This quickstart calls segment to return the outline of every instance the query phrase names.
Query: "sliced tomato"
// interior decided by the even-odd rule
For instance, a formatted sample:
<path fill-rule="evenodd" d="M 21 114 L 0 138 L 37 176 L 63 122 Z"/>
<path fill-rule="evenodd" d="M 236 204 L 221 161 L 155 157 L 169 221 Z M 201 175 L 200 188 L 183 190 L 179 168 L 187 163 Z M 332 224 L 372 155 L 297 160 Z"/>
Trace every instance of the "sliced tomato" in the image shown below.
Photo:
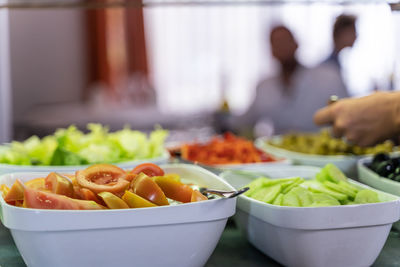
<path fill-rule="evenodd" d="M 159 206 L 165 205 L 169 205 L 169 203 L 164 193 L 160 187 L 149 177 L 143 173 L 140 173 L 131 183 L 131 188 L 132 192 Z"/>
<path fill-rule="evenodd" d="M 97 195 L 90 190 L 86 188 L 83 188 L 79 186 L 74 186 L 74 190 L 75 196 L 76 197 L 83 200 L 89 200 L 94 201 L 99 204 L 102 205 L 106 204 L 102 201 L 102 200 L 97 197 Z"/>
<path fill-rule="evenodd" d="M 164 175 L 164 171 L 157 165 L 152 163 L 144 163 L 135 167 L 132 171 L 133 174 L 136 174 L 143 173 L 150 177 L 155 176 L 162 176 Z"/>
<path fill-rule="evenodd" d="M 24 205 L 28 208 L 47 209 L 58 209 L 75 210 L 86 209 L 90 210 L 95 209 L 103 209 L 105 208 L 93 201 L 89 201 L 73 199 L 65 196 L 52 193 L 48 192 L 41 191 L 29 188 L 26 188 L 24 193 L 25 199 Z"/>
<path fill-rule="evenodd" d="M 125 178 L 124 176 L 125 180 L 126 180 L 130 182 L 138 175 L 132 172 L 127 172 Z"/>
<path fill-rule="evenodd" d="M 158 206 L 153 203 L 143 198 L 136 194 L 129 191 L 126 191 L 122 197 L 123 200 L 127 203 L 130 208 L 136 208 L 153 207 Z"/>
<path fill-rule="evenodd" d="M 56 194 L 64 195 L 70 197 L 72 197 L 74 193 L 73 186 L 72 182 L 67 178 L 57 173 L 53 172 L 51 172 L 45 179 L 45 185 L 47 189 Z"/>
<path fill-rule="evenodd" d="M 16 201 L 15 202 L 15 206 L 20 207 L 24 207 L 24 201 L 20 200 Z"/>
<path fill-rule="evenodd" d="M 5 184 L 1 184 L 3 185 L 0 185 L 0 190 L 2 193 L 3 198 L 6 196 L 10 189 L 10 188 L 5 185 Z"/>
<path fill-rule="evenodd" d="M 68 178 L 69 178 L 73 185 L 74 186 L 78 185 L 78 184 L 75 174 L 72 175 L 68 174 L 61 174 L 64 176 Z"/>
<path fill-rule="evenodd" d="M 178 181 L 172 178 L 165 176 L 158 176 L 153 178 L 153 179 L 157 184 L 163 191 L 166 196 L 167 197 L 184 203 L 191 202 L 192 192 L 193 194 L 193 189 L 189 186 Z"/>
<path fill-rule="evenodd" d="M 117 196 L 109 192 L 102 192 L 98 194 L 103 200 L 106 204 L 106 206 L 110 209 L 125 209 L 129 208 L 128 204 L 120 198 Z"/>
<path fill-rule="evenodd" d="M 94 201 L 88 200 L 81 200 L 68 198 L 74 201 L 78 206 L 80 210 L 98 210 L 105 209 L 107 208 L 99 204 Z"/>
<path fill-rule="evenodd" d="M 201 192 L 197 190 L 193 190 L 193 192 L 191 198 L 191 202 L 195 202 L 207 200 L 209 199 L 201 193 Z"/>
<path fill-rule="evenodd" d="M 120 168 L 116 166 L 108 164 L 97 164 L 91 166 L 84 170 L 78 171 L 76 173 L 76 178 L 78 183 L 81 187 L 90 189 L 92 191 L 97 194 L 101 192 L 122 193 L 127 189 L 129 185 L 129 181 L 125 180 L 126 172 Z"/>
<path fill-rule="evenodd" d="M 24 183 L 26 187 L 32 188 L 33 189 L 42 190 L 46 190 L 45 179 L 46 178 L 37 178 L 30 180 Z"/>
<path fill-rule="evenodd" d="M 5 195 L 4 200 L 7 202 L 17 201 L 21 200 L 21 202 L 24 198 L 25 185 L 18 179 L 17 179 L 11 187 L 7 194 Z"/>

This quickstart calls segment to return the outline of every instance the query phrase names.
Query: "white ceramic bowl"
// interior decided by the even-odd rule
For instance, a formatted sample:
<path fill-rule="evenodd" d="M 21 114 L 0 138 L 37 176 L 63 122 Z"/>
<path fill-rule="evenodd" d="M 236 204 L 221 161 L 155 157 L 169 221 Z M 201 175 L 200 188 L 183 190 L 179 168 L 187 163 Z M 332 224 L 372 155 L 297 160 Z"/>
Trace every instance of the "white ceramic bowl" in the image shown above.
<path fill-rule="evenodd" d="M 380 199 L 388 202 L 369 204 L 342 206 L 320 207 L 286 207 L 267 204 L 242 195 L 238 199 L 237 212 L 234 218 L 238 226 L 253 245 L 264 253 L 285 266 L 307 267 L 368 266 L 372 265 L 382 249 L 387 238 L 393 222 L 397 221 L 400 217 L 400 201 L 398 197 L 378 191 Z M 289 166 L 282 168 L 271 168 L 265 171 L 266 176 L 273 178 L 280 178 L 298 176 L 306 178 L 313 178 L 320 169 L 315 167 L 295 166 Z M 244 186 L 251 181 L 254 177 L 240 174 L 234 171 L 228 171 L 221 174 L 223 178 L 237 188 Z M 349 181 L 357 186 L 370 188 L 354 181 Z"/>
<path fill-rule="evenodd" d="M 357 161 L 364 156 L 340 155 L 316 155 L 297 152 L 292 151 L 277 147 L 268 143 L 268 141 L 279 142 L 281 138 L 280 136 L 276 136 L 269 138 L 263 137 L 259 138 L 255 141 L 255 145 L 259 148 L 268 153 L 275 156 L 280 157 L 286 158 L 292 161 L 294 165 L 300 165 L 322 167 L 329 163 L 333 163 L 347 175 L 356 178 L 357 176 Z"/>
<path fill-rule="evenodd" d="M 31 267 L 55 266 L 59 267 L 118 266 L 203 266 L 215 248 L 227 222 L 227 218 L 235 213 L 236 198 L 220 199 L 170 206 L 136 209 L 91 211 L 87 210 L 46 210 L 21 208 L 8 205 L 0 196 L 1 220 L 6 227 L 10 229 L 13 238 L 26 264 Z M 234 189 L 219 177 L 197 166 L 181 164 L 162 165 L 166 173 L 177 173 L 187 181 L 191 181 L 199 185 L 224 190 Z M 12 184 L 16 178 L 26 181 L 32 178 L 41 176 L 45 173 L 14 173 L 0 176 L 0 184 Z"/>
<path fill-rule="evenodd" d="M 367 158 L 360 159 L 357 164 L 359 177 L 360 182 L 361 182 L 379 190 L 395 195 L 400 196 L 400 183 L 389 179 L 384 177 L 382 177 L 372 170 L 368 168 L 365 164 L 368 164 L 372 162 L 372 157 L 365 157 Z M 397 222 L 392 226 L 398 230 L 400 230 L 400 222 Z"/>
<path fill-rule="evenodd" d="M 381 176 L 372 170 L 368 168 L 365 164 L 368 164 L 372 162 L 372 157 L 365 157 L 367 158 L 360 159 L 357 164 L 359 175 L 359 179 L 361 182 L 366 184 L 372 187 L 388 193 L 400 196 L 400 183 Z"/>
<path fill-rule="evenodd" d="M 84 169 L 90 166 L 90 165 L 61 166 L 41 166 L 23 165 L 1 164 L 0 162 L 0 175 L 3 174 L 17 172 L 59 172 L 72 173 L 77 170 Z M 164 151 L 162 155 L 158 157 L 149 159 L 137 160 L 126 161 L 118 163 L 111 163 L 124 169 L 129 169 L 143 163 L 150 162 L 158 165 L 167 163 L 169 159 L 169 155 L 168 151 Z"/>

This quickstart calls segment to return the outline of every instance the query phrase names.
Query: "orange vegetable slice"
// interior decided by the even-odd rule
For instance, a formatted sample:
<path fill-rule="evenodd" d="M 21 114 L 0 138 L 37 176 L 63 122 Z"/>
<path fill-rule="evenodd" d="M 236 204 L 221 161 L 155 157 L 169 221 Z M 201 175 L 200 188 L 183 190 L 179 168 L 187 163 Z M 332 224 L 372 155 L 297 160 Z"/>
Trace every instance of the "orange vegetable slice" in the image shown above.
<path fill-rule="evenodd" d="M 51 172 L 45 179 L 45 187 L 53 193 L 63 195 L 70 197 L 74 196 L 74 192 L 72 183 L 68 178 L 64 177 L 57 173 L 53 172 Z"/>
<path fill-rule="evenodd" d="M 196 202 L 201 201 L 208 200 L 208 198 L 202 194 L 201 193 L 201 192 L 197 190 L 193 190 L 193 192 L 191 198 L 191 202 Z"/>
<path fill-rule="evenodd" d="M 23 200 L 24 200 L 24 195 L 25 187 L 23 183 L 18 179 L 17 179 L 11 187 L 7 194 L 4 198 L 5 201 L 8 202 Z"/>
<path fill-rule="evenodd" d="M 126 176 L 126 172 L 120 168 L 116 166 L 109 164 L 97 164 L 91 166 L 84 170 L 78 171 L 76 173 L 76 178 L 78 183 L 81 187 L 89 189 L 95 193 L 108 192 L 116 194 L 120 192 L 124 192 L 128 187 L 130 183 L 123 178 Z"/>
<path fill-rule="evenodd" d="M 154 181 L 149 177 L 143 173 L 140 173 L 131 183 L 131 188 L 132 192 L 153 203 L 160 206 L 165 205 L 169 205 L 169 203 L 162 189 L 158 186 L 156 182 Z"/>
<path fill-rule="evenodd" d="M 131 208 L 138 208 L 153 207 L 158 206 L 153 203 L 147 200 L 132 192 L 128 191 L 126 191 L 122 198 L 128 205 Z"/>
<path fill-rule="evenodd" d="M 171 199 L 186 203 L 191 202 L 191 198 L 193 191 L 193 189 L 189 186 L 178 181 L 172 178 L 164 176 L 158 176 L 153 178 L 153 179 L 162 190 L 166 196 L 167 197 Z"/>
<path fill-rule="evenodd" d="M 128 204 L 120 198 L 113 194 L 114 193 L 106 192 L 102 192 L 98 194 L 103 200 L 108 208 L 113 209 L 125 209 L 129 208 Z"/>

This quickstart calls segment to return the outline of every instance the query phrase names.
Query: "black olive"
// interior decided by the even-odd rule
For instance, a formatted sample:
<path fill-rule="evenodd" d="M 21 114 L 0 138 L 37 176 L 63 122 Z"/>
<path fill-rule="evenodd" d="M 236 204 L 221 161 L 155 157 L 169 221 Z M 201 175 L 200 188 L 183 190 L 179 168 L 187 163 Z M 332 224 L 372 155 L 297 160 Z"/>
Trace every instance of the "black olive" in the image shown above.
<path fill-rule="evenodd" d="M 390 158 L 390 156 L 388 154 L 384 153 L 380 153 L 376 154 L 373 158 L 372 162 L 373 166 L 374 164 L 389 160 Z"/>
<path fill-rule="evenodd" d="M 395 167 L 400 167 L 400 158 L 398 157 L 394 157 L 396 158 L 392 158 L 391 160 Z"/>
<path fill-rule="evenodd" d="M 391 173 L 394 171 L 394 164 L 389 161 L 383 161 L 377 165 L 376 172 L 381 176 L 386 177 Z"/>

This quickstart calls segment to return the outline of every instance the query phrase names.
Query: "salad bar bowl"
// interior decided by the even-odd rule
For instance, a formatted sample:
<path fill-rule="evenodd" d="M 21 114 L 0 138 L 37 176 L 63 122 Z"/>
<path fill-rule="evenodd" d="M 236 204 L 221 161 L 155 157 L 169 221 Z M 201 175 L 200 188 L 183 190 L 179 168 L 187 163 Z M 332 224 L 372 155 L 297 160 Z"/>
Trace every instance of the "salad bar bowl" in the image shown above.
<path fill-rule="evenodd" d="M 244 195 L 238 197 L 237 211 L 234 218 L 241 231 L 255 247 L 281 264 L 288 266 L 305 266 L 309 267 L 330 266 L 371 266 L 377 258 L 385 243 L 393 223 L 400 219 L 400 202 L 398 197 L 379 191 L 375 191 L 379 199 L 379 203 L 356 204 L 332 206 L 319 206 L 299 207 L 274 205 L 262 202 Z M 282 168 L 272 168 L 265 169 L 265 177 L 273 178 L 302 177 L 309 179 L 314 178 L 321 169 L 315 167 L 295 166 L 287 166 Z M 256 177 L 242 173 L 227 171 L 220 175 L 236 188 L 240 188 L 250 183 Z M 365 189 L 374 190 L 364 185 L 349 179 L 348 182 L 361 190 Z"/>
<path fill-rule="evenodd" d="M 183 203 L 175 205 L 130 209 L 98 210 L 52 210 L 17 207 L 6 203 L 3 198 L 0 198 L 0 218 L 5 227 L 9 228 L 16 245 L 26 264 L 33 267 L 52 266 L 65 267 L 76 266 L 204 266 L 216 246 L 225 227 L 228 218 L 235 213 L 236 198 L 218 198 L 190 203 Z M 218 190 L 231 191 L 235 189 L 217 176 L 208 171 L 197 166 L 180 164 L 161 165 L 166 174 L 177 174 L 187 183 L 192 183 L 202 187 L 212 188 Z M 17 179 L 24 182 L 36 177 L 45 177 L 48 173 L 21 173 L 5 174 L 0 177 L 0 184 L 11 186 Z"/>

